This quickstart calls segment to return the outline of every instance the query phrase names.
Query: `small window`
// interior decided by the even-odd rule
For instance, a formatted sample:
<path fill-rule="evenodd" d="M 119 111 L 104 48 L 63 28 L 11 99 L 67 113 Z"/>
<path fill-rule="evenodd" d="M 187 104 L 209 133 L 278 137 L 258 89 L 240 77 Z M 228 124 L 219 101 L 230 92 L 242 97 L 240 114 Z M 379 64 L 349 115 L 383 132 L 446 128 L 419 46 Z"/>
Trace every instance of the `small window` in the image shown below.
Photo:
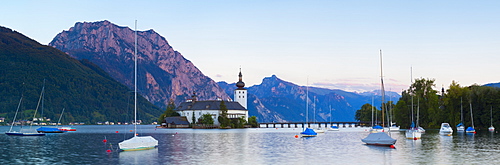
<path fill-rule="evenodd" d="M 241 97 L 244 98 L 244 96 Z"/>
<path fill-rule="evenodd" d="M 241 98 L 241 96 L 238 96 L 238 98 Z"/>

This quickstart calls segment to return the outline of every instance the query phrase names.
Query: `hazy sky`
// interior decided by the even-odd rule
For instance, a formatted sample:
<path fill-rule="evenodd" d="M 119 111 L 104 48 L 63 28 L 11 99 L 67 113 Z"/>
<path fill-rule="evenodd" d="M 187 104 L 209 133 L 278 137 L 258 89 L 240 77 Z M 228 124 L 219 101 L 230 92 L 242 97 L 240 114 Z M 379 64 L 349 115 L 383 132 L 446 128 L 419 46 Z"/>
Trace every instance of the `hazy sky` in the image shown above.
<path fill-rule="evenodd" d="M 57 0 L 49 1 L 4 1 L 0 6 L 0 25 L 13 29 L 43 44 L 48 44 L 56 34 L 68 29 L 78 22 L 92 22 L 106 20 L 121 26 L 133 27 L 134 20 L 138 20 L 138 30 L 153 29 L 167 39 L 169 43 L 187 59 L 191 61 L 206 75 L 217 81 L 236 82 L 240 66 L 247 86 L 260 84 L 263 78 L 275 75 L 284 80 L 301 85 L 309 84 L 313 86 L 362 92 L 380 88 L 380 69 L 379 50 L 382 50 L 385 89 L 399 92 L 410 85 L 410 67 L 413 67 L 413 78 L 426 78 L 435 79 L 437 88 L 446 87 L 454 80 L 463 86 L 500 82 L 499 72 L 500 66 L 500 1 L 389 1 L 379 0 L 361 1 L 332 0 L 320 1 L 267 0 L 255 0 L 239 1 L 235 0 L 219 1 L 180 0 L 138 1 L 121 0 L 117 1 L 88 0 L 82 1 Z"/>

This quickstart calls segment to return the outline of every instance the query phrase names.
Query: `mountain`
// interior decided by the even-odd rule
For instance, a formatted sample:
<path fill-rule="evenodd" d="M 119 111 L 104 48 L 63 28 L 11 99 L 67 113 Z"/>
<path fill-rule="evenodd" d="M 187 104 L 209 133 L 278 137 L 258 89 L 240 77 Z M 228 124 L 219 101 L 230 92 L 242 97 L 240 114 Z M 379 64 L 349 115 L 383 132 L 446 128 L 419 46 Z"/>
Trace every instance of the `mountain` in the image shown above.
<path fill-rule="evenodd" d="M 133 96 L 129 88 L 116 81 L 94 64 L 87 60 L 77 60 L 52 47 L 43 45 L 19 33 L 4 27 L 0 27 L 0 116 L 12 120 L 21 95 L 23 95 L 22 107 L 20 109 L 23 113 L 18 114 L 18 120 L 31 119 L 39 99 L 44 80 L 46 84 L 43 105 L 39 110 L 38 116 L 54 119 L 58 119 L 63 108 L 66 108 L 61 122 L 84 122 L 88 125 L 106 121 L 125 122 L 133 121 Z M 139 118 L 145 122 L 155 121 L 162 112 L 159 108 L 150 103 L 145 99 L 139 96 L 138 109 Z"/>
<path fill-rule="evenodd" d="M 487 86 L 500 88 L 500 83 L 491 83 L 487 84 L 483 85 L 483 86 Z"/>
<path fill-rule="evenodd" d="M 161 36 L 153 30 L 138 31 L 137 36 L 138 45 L 137 49 L 138 53 L 138 91 L 151 102 L 157 106 L 164 107 L 168 104 L 169 100 L 174 100 L 177 105 L 190 97 L 195 91 L 199 99 L 207 100 L 211 100 L 219 98 L 228 100 L 229 96 L 212 79 L 206 76 L 188 60 L 170 46 L 165 38 Z M 113 78 L 131 88 L 133 87 L 133 71 L 134 63 L 133 59 L 134 47 L 134 30 L 127 27 L 120 27 L 108 21 L 101 21 L 99 22 L 79 22 L 69 29 L 58 34 L 49 44 L 77 59 L 86 59 L 102 68 L 106 72 L 110 74 Z"/>
<path fill-rule="evenodd" d="M 367 103 L 371 104 L 372 96 L 376 96 L 374 105 L 380 105 L 380 95 L 375 92 L 361 94 L 339 90 L 310 87 L 301 86 L 279 79 L 276 75 L 271 75 L 273 76 L 264 78 L 261 84 L 252 86 L 247 88 L 248 92 L 248 108 L 250 116 L 257 116 L 259 122 L 298 122 L 305 121 L 306 113 L 306 93 L 308 93 L 308 115 L 309 121 L 327 122 L 331 120 L 334 121 L 354 121 L 355 112 L 360 109 L 362 105 Z M 229 84 L 225 82 L 218 82 L 219 86 L 225 89 L 226 93 L 232 97 L 232 93 L 236 87 L 235 84 Z M 396 101 L 401 96 L 397 95 L 397 97 L 392 101 Z"/>

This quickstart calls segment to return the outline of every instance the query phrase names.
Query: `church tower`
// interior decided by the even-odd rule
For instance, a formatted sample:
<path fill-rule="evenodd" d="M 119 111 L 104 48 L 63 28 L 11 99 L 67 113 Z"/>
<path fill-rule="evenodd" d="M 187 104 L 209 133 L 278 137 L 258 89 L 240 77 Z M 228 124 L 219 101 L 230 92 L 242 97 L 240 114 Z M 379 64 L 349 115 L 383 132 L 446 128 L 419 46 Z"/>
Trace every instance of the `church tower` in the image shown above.
<path fill-rule="evenodd" d="M 241 69 L 240 67 L 239 77 L 239 81 L 236 84 L 236 85 L 238 88 L 234 90 L 234 101 L 238 102 L 239 103 L 246 109 L 247 109 L 247 90 L 244 88 L 245 84 L 242 80 L 242 76 Z"/>

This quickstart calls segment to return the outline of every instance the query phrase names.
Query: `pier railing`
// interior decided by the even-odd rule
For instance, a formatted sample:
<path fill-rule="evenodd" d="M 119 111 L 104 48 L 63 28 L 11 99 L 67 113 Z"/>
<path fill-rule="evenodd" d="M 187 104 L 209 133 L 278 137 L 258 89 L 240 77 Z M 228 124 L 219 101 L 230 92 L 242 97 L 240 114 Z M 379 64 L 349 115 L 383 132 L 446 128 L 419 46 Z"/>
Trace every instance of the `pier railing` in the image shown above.
<path fill-rule="evenodd" d="M 305 124 L 307 127 L 311 127 L 311 125 L 316 127 L 316 126 L 320 128 L 323 127 L 328 128 L 328 126 L 336 126 L 340 128 L 341 127 L 356 127 L 361 125 L 362 124 L 367 124 L 364 122 L 354 121 L 356 122 L 310 122 L 306 123 L 302 122 L 292 122 L 274 123 L 276 122 L 270 123 L 259 123 L 259 126 L 262 128 L 303 128 Z"/>

